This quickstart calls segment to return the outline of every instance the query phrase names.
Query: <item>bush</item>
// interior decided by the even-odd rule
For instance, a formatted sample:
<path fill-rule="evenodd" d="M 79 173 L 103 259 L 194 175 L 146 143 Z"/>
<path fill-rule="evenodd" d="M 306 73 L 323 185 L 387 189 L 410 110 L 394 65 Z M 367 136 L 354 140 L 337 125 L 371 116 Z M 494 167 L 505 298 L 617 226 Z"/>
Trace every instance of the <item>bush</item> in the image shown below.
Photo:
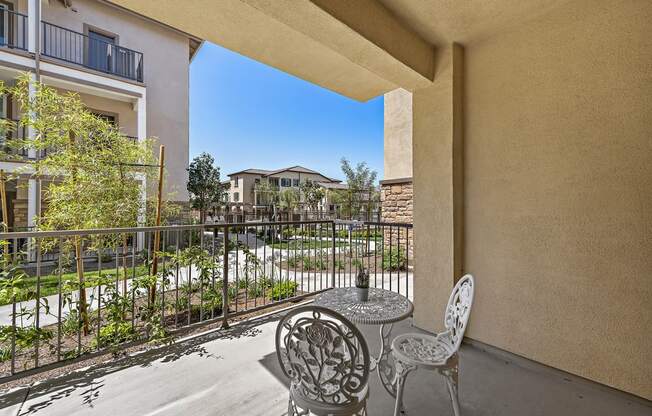
<path fill-rule="evenodd" d="M 135 339 L 136 335 L 130 323 L 128 322 L 111 322 L 100 329 L 99 335 L 92 343 L 91 347 L 94 349 L 98 347 L 116 346 L 118 345 Z"/>
<path fill-rule="evenodd" d="M 286 281 L 284 282 L 279 282 L 275 284 L 272 288 L 271 293 L 271 298 L 274 300 L 280 300 L 289 298 L 295 296 L 297 291 L 298 283 L 290 281 Z"/>
<path fill-rule="evenodd" d="M 262 295 L 269 292 L 267 290 L 273 287 L 273 282 L 268 278 L 262 275 L 256 282 L 252 282 L 248 289 L 248 297 L 253 298 L 264 296 Z"/>
<path fill-rule="evenodd" d="M 202 301 L 205 309 L 209 310 L 213 309 L 217 311 L 222 309 L 222 291 L 221 287 L 217 287 L 213 288 L 208 286 L 202 295 Z"/>
<path fill-rule="evenodd" d="M 397 248 L 391 250 L 387 250 L 383 253 L 382 266 L 383 270 L 394 271 L 401 271 L 406 270 L 407 265 L 407 261 L 404 252 Z"/>
<path fill-rule="evenodd" d="M 345 266 L 344 267 L 344 262 L 341 260 L 335 260 L 335 265 L 336 269 L 340 271 L 344 270 Z"/>
<path fill-rule="evenodd" d="M 313 259 L 309 257 L 304 257 L 302 258 L 303 264 L 303 270 L 311 271 L 312 270 L 326 270 L 327 268 L 327 263 L 322 260 L 323 259 L 317 258 Z"/>
<path fill-rule="evenodd" d="M 296 267 L 299 263 L 303 261 L 303 256 L 292 256 L 294 257 L 289 257 L 287 261 L 288 267 L 292 268 Z"/>

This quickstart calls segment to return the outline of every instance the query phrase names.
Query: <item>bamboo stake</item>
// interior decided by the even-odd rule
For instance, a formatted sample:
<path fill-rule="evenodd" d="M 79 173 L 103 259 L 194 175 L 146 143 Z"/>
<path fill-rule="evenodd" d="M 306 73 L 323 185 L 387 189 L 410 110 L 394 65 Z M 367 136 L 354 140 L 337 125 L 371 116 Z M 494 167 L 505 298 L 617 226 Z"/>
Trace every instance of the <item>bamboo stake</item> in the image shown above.
<path fill-rule="evenodd" d="M 83 258 L 83 241 L 81 236 L 75 236 L 73 241 L 74 241 L 76 261 L 77 274 L 80 287 L 79 288 L 79 310 L 83 323 L 83 335 L 86 336 L 89 334 L 89 320 L 87 310 L 87 302 L 85 282 Z M 74 148 L 75 144 L 75 134 L 71 130 L 69 133 L 69 145 Z M 72 168 L 71 175 L 74 183 L 76 181 L 77 173 L 76 168 Z"/>
<path fill-rule="evenodd" d="M 162 203 L 163 181 L 164 166 L 165 146 L 160 144 L 159 159 L 159 170 L 158 189 L 157 198 L 156 215 L 155 226 L 160 226 L 161 218 Z M 154 235 L 154 244 L 152 256 L 152 276 L 156 276 L 158 271 L 158 263 L 157 254 L 160 244 L 160 231 L 156 231 Z M 156 282 L 150 289 L 150 299 L 152 304 L 154 303 L 156 295 Z"/>
<path fill-rule="evenodd" d="M 0 169 L 0 197 L 2 200 L 2 212 L 3 228 L 5 232 L 7 232 L 9 223 L 7 204 L 5 180 L 4 170 Z M 3 251 L 6 259 L 10 258 L 9 257 L 9 244 L 8 240 L 3 240 Z"/>
<path fill-rule="evenodd" d="M 7 204 L 5 180 L 4 170 L 0 170 L 0 196 L 2 199 L 2 217 L 4 226 L 6 232 L 9 224 Z"/>

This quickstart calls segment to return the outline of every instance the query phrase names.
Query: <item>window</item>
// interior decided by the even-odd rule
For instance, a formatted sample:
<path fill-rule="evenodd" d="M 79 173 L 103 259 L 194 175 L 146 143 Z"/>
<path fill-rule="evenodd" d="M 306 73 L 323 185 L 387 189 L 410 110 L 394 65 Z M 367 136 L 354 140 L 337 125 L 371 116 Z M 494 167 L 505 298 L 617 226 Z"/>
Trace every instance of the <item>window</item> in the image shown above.
<path fill-rule="evenodd" d="M 237 176 L 234 180 L 234 184 L 233 186 L 234 188 L 238 188 L 239 186 L 239 179 Z"/>
<path fill-rule="evenodd" d="M 95 112 L 91 111 L 92 114 L 97 117 L 102 119 L 115 126 L 116 124 L 116 117 L 113 115 L 111 115 L 103 113 Z"/>
<path fill-rule="evenodd" d="M 255 178 L 254 182 L 255 182 L 256 185 L 260 184 L 260 178 Z"/>
<path fill-rule="evenodd" d="M 0 46 L 5 46 L 11 44 L 10 39 L 10 21 L 11 14 L 7 11 L 13 9 L 9 4 L 1 3 L 0 1 Z"/>
<path fill-rule="evenodd" d="M 239 202 L 239 192 L 234 192 L 233 195 L 233 202 Z"/>
<path fill-rule="evenodd" d="M 4 95 L 0 96 L 0 118 L 6 119 L 7 117 L 7 95 Z"/>
<path fill-rule="evenodd" d="M 88 66 L 94 69 L 105 72 L 109 72 L 113 70 L 113 56 L 114 46 L 116 43 L 114 36 L 109 35 L 92 30 L 88 30 Z"/>
<path fill-rule="evenodd" d="M 300 184 L 300 183 L 299 179 L 293 179 L 292 182 L 294 187 L 298 187 Z"/>
<path fill-rule="evenodd" d="M 278 187 L 279 183 L 279 179 L 277 178 L 269 178 L 269 182 L 271 186 L 273 186 Z"/>
<path fill-rule="evenodd" d="M 281 178 L 281 186 L 284 187 L 290 187 L 291 185 L 291 179 L 287 178 Z"/>

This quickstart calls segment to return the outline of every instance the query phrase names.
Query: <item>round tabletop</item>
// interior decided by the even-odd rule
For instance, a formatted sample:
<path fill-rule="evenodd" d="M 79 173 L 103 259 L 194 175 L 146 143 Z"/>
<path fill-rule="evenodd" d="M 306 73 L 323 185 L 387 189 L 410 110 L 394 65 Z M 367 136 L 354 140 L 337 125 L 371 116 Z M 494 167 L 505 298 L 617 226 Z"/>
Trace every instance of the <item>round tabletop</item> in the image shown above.
<path fill-rule="evenodd" d="M 369 288 L 368 301 L 362 302 L 358 300 L 355 286 L 345 288 L 335 288 L 327 291 L 317 296 L 314 302 L 315 305 L 322 306 L 333 310 L 341 314 L 352 322 L 357 324 L 374 325 L 379 325 L 397 322 L 410 316 L 414 309 L 411 301 L 401 294 L 387 290 L 378 288 Z"/>

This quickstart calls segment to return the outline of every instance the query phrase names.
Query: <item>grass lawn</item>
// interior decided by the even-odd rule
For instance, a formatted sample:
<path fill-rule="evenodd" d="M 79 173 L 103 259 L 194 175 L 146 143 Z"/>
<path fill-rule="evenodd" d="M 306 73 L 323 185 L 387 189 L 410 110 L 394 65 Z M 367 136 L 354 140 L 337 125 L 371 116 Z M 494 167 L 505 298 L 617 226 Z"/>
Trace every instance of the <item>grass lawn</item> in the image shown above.
<path fill-rule="evenodd" d="M 59 276 L 55 274 L 41 276 L 40 281 L 40 296 L 43 297 L 58 294 L 58 288 Z M 20 287 L 28 290 L 33 293 L 26 294 L 22 299 L 16 299 L 17 302 L 27 300 L 35 296 L 37 280 L 36 276 L 30 276 L 23 279 Z M 87 271 L 84 273 L 85 279 L 89 279 L 88 287 L 92 287 L 96 286 L 95 279 L 98 275 L 98 270 L 93 271 Z M 65 273 L 61 275 L 61 280 L 63 285 L 67 281 L 78 282 L 76 271 L 70 273 Z M 142 276 L 147 274 L 148 270 L 146 266 L 138 266 L 135 268 L 136 276 Z M 0 294 L 0 305 L 10 304 L 13 301 Z M 115 269 L 106 269 L 102 271 L 102 276 L 115 275 Z M 128 271 L 130 279 L 132 276 L 132 269 L 130 267 Z M 120 269 L 120 276 L 122 276 L 122 269 Z"/>

